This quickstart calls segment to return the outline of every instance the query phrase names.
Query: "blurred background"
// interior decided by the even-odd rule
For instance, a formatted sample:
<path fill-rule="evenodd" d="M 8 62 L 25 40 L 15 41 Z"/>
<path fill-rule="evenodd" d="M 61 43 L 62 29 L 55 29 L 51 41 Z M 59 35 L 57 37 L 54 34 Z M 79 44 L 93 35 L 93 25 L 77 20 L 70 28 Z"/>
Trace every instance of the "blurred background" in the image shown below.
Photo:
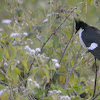
<path fill-rule="evenodd" d="M 85 51 L 81 46 L 79 41 L 78 34 L 73 34 L 73 37 L 69 44 L 60 64 L 59 62 L 66 46 L 73 32 L 74 18 L 78 18 L 82 20 L 92 26 L 94 26 L 100 29 L 100 0 L 0 0 L 0 85 L 0 99 L 3 100 L 61 100 L 77 100 L 90 99 L 92 95 L 94 86 L 94 60 L 93 56 L 89 53 L 85 55 L 83 60 L 81 54 L 85 52 Z M 53 33 L 54 29 L 60 25 L 64 20 L 65 18 L 66 20 L 51 38 L 46 42 L 49 36 Z M 68 86 L 65 90 L 66 81 L 69 77 L 69 75 L 73 66 L 76 66 L 73 71 L 69 80 Z M 98 71 L 97 92 L 99 91 L 100 83 L 99 78 L 100 80 L 100 71 Z M 48 89 L 46 84 L 50 82 L 54 73 L 55 71 L 56 73 L 53 81 Z M 46 44 L 40 54 L 40 52 L 44 42 Z M 100 96 L 98 96 L 97 100 L 100 100 Z M 99 67 L 100 64 L 99 61 L 97 61 Z M 69 17 L 66 19 L 67 15 Z M 55 69 L 60 68 L 57 70 Z"/>

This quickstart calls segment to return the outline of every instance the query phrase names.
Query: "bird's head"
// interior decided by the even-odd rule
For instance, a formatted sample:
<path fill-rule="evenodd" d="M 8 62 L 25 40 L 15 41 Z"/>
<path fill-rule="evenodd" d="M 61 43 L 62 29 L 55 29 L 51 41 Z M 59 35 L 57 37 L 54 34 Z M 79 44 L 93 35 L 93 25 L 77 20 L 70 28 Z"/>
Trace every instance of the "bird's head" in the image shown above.
<path fill-rule="evenodd" d="M 77 33 L 80 28 L 85 29 L 86 26 L 87 28 L 87 24 L 82 21 L 78 19 L 75 19 L 75 28 L 76 30 L 75 35 Z"/>

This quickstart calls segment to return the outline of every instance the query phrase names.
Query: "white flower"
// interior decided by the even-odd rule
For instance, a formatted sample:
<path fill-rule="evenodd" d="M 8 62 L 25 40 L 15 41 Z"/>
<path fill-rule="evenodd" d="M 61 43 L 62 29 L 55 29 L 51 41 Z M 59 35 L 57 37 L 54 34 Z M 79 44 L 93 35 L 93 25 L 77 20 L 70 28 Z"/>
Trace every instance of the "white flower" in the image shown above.
<path fill-rule="evenodd" d="M 63 93 L 59 90 L 52 90 L 48 92 L 51 94 L 59 94 Z"/>
<path fill-rule="evenodd" d="M 14 33 L 9 36 L 12 38 L 19 37 L 20 34 L 18 33 Z"/>
<path fill-rule="evenodd" d="M 47 13 L 47 17 L 50 17 L 52 15 L 48 14 Z"/>
<path fill-rule="evenodd" d="M 28 33 L 24 32 L 23 35 L 24 36 L 28 36 Z"/>
<path fill-rule="evenodd" d="M 31 49 L 29 46 L 25 46 L 24 50 L 26 50 L 33 54 L 35 54 L 35 50 Z"/>
<path fill-rule="evenodd" d="M 5 31 L 2 29 L 0 29 L 0 31 Z"/>
<path fill-rule="evenodd" d="M 36 48 L 35 51 L 37 52 L 41 52 L 41 49 L 40 48 Z"/>
<path fill-rule="evenodd" d="M 50 60 L 56 63 L 59 61 L 56 59 L 52 59 Z"/>
<path fill-rule="evenodd" d="M 39 84 L 35 81 L 34 80 L 34 85 L 36 88 L 40 88 Z"/>
<path fill-rule="evenodd" d="M 60 100 L 71 100 L 69 96 L 59 96 Z"/>
<path fill-rule="evenodd" d="M 16 45 L 17 43 L 14 41 L 12 44 L 12 46 Z"/>
<path fill-rule="evenodd" d="M 18 24 L 18 22 L 19 21 L 15 20 L 15 23 Z"/>
<path fill-rule="evenodd" d="M 48 19 L 46 19 L 42 22 L 45 23 L 49 22 L 48 21 Z"/>
<path fill-rule="evenodd" d="M 8 89 L 2 89 L 4 90 L 0 90 L 0 97 L 4 92 Z"/>
<path fill-rule="evenodd" d="M 35 50 L 31 49 L 30 52 L 30 53 L 35 54 Z"/>
<path fill-rule="evenodd" d="M 28 46 L 29 45 L 25 46 L 24 50 L 30 51 L 32 49 Z"/>
<path fill-rule="evenodd" d="M 32 82 L 32 79 L 30 78 L 29 77 L 28 82 Z"/>
<path fill-rule="evenodd" d="M 59 90 L 55 92 L 58 94 L 63 93 Z"/>
<path fill-rule="evenodd" d="M 1 23 L 7 24 L 11 23 L 11 20 L 7 19 L 5 19 L 1 21 L 3 22 Z"/>
<path fill-rule="evenodd" d="M 50 94 L 53 94 L 53 91 L 49 91 Z"/>
<path fill-rule="evenodd" d="M 38 54 L 37 57 L 41 57 L 41 54 Z"/>
<path fill-rule="evenodd" d="M 60 64 L 59 63 L 55 63 L 55 67 L 58 68 L 60 67 Z"/>
<path fill-rule="evenodd" d="M 55 15 L 58 15 L 60 13 L 55 13 Z"/>
<path fill-rule="evenodd" d="M 9 36 L 12 38 L 23 36 L 27 36 L 29 35 L 25 32 L 23 33 L 13 33 Z"/>
<path fill-rule="evenodd" d="M 58 94 L 63 93 L 59 90 L 53 90 L 54 93 Z"/>
<path fill-rule="evenodd" d="M 6 62 L 5 61 L 4 66 L 8 66 L 8 63 Z"/>

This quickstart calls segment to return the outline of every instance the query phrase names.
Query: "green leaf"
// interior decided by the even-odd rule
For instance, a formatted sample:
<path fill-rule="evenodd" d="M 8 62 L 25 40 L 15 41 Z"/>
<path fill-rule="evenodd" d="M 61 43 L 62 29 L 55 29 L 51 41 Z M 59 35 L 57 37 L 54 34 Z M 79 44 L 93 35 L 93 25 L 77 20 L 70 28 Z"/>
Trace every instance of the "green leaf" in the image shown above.
<path fill-rule="evenodd" d="M 54 91 L 55 89 L 55 85 L 53 84 L 51 84 L 51 87 Z"/>
<path fill-rule="evenodd" d="M 44 100 L 52 100 L 52 98 L 51 97 L 48 97 L 44 98 Z"/>
<path fill-rule="evenodd" d="M 53 46 L 54 48 L 58 48 L 59 46 L 59 38 L 60 37 L 56 36 L 53 41 Z"/>
<path fill-rule="evenodd" d="M 28 72 L 27 61 L 27 56 L 28 55 L 24 54 L 24 61 L 22 61 L 23 64 L 27 72 Z"/>
<path fill-rule="evenodd" d="M 19 76 L 17 75 L 20 73 L 20 69 L 18 72 L 18 69 L 14 68 L 11 72 L 12 78 L 14 84 L 17 85 L 17 84 L 19 80 Z"/>
<path fill-rule="evenodd" d="M 15 68 L 16 73 L 19 74 L 20 72 L 21 71 L 17 68 Z"/>
<path fill-rule="evenodd" d="M 79 97 L 75 97 L 75 98 L 70 99 L 72 100 L 83 100 L 83 99 Z"/>
<path fill-rule="evenodd" d="M 92 0 L 87 0 L 88 4 L 90 4 Z"/>
<path fill-rule="evenodd" d="M 66 30 L 64 31 L 68 38 L 72 37 L 71 36 L 71 34 L 69 30 Z"/>
<path fill-rule="evenodd" d="M 39 70 L 38 66 L 37 68 L 36 66 L 33 70 L 33 78 L 35 75 Z"/>
<path fill-rule="evenodd" d="M 74 75 L 71 75 L 69 82 L 71 84 L 72 84 L 74 79 Z"/>
<path fill-rule="evenodd" d="M 0 63 L 2 63 L 3 56 L 4 52 L 4 49 L 0 49 Z"/>
<path fill-rule="evenodd" d="M 3 50 L 5 51 L 4 54 L 7 59 L 11 58 L 9 56 L 8 49 Z"/>
<path fill-rule="evenodd" d="M 20 17 L 22 16 L 22 12 L 23 12 L 19 7 L 18 9 L 17 7 L 16 12 L 19 18 Z"/>
<path fill-rule="evenodd" d="M 43 42 L 45 39 L 45 38 L 46 37 L 42 36 L 37 37 Z"/>
<path fill-rule="evenodd" d="M 28 19 L 26 19 L 26 21 L 30 29 L 31 31 L 32 29 L 32 27 Z"/>
<path fill-rule="evenodd" d="M 48 83 L 49 81 L 49 70 L 47 70 L 43 69 L 44 72 L 46 76 Z"/>
<path fill-rule="evenodd" d="M 4 37 L 8 34 L 6 33 L 4 33 L 3 32 L 2 37 Z"/>
<path fill-rule="evenodd" d="M 64 5 L 66 1 L 67 0 L 62 0 L 62 5 Z"/>
<path fill-rule="evenodd" d="M 10 47 L 10 51 L 12 59 L 15 59 L 16 55 L 16 49 L 14 47 Z"/>

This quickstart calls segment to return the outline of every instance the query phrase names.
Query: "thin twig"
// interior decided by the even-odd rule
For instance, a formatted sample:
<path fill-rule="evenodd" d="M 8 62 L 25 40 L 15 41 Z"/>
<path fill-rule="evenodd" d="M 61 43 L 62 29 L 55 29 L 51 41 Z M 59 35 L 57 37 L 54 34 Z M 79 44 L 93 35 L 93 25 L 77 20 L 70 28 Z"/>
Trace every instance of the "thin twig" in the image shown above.
<path fill-rule="evenodd" d="M 53 35 L 55 35 L 55 34 L 60 27 L 64 24 L 69 17 L 74 11 L 74 10 L 78 8 L 76 7 L 74 7 L 72 11 L 67 15 L 69 16 L 66 16 L 66 17 L 60 25 L 54 29 L 53 33 L 49 36 L 45 43 L 44 42 L 41 48 L 41 53 L 43 49 L 46 44 Z"/>
<path fill-rule="evenodd" d="M 100 91 L 98 94 L 94 96 L 91 100 L 95 100 L 100 94 Z"/>
<path fill-rule="evenodd" d="M 66 46 L 63 53 L 59 62 L 59 64 L 60 64 L 64 55 L 67 48 L 68 48 L 69 44 L 71 41 L 73 36 L 74 30 L 74 21 L 73 23 L 73 27 L 72 31 L 73 29 L 71 37 Z M 55 77 L 56 73 L 55 71 L 52 77 L 51 82 L 54 80 L 54 75 Z M 58 69 L 59 68 L 55 69 L 58 70 Z"/>
<path fill-rule="evenodd" d="M 0 80 L 0 84 L 4 85 L 5 86 L 9 86 L 7 82 L 6 83 L 1 81 Z"/>
<path fill-rule="evenodd" d="M 79 64 L 76 64 L 80 54 L 80 52 L 82 48 L 83 47 L 81 47 L 76 57 L 76 59 L 73 66 L 72 65 L 71 71 L 69 75 L 70 76 L 66 75 L 69 77 L 66 77 L 65 88 L 65 90 L 68 86 L 70 78 L 73 72 L 75 67 L 79 65 L 83 58 L 82 56 L 81 60 L 77 63 Z"/>
<path fill-rule="evenodd" d="M 74 32 L 74 20 L 73 23 L 72 33 L 71 37 L 66 46 L 63 53 L 59 62 L 59 64 L 60 64 L 64 55 L 66 50 L 68 47 L 70 42 L 71 42 Z"/>
<path fill-rule="evenodd" d="M 58 27 L 54 29 L 54 32 L 50 35 L 46 41 L 42 46 L 41 49 L 41 53 L 43 49 L 46 44 L 53 35 L 55 35 L 55 34 L 57 31 L 61 26 L 62 24 L 63 26 L 63 24 L 69 17 L 74 11 L 74 10 L 78 8 L 76 7 L 84 2 L 82 2 L 80 3 L 75 7 L 73 9 L 68 15 L 67 17 L 66 15 L 66 17 L 63 21 Z M 47 83 L 47 92 L 44 94 L 47 95 L 50 88 L 51 84 L 54 79 L 55 74 L 56 76 L 56 71 L 53 76 L 52 77 L 52 78 L 49 83 L 49 87 Z M 73 36 L 73 33 L 69 41 L 68 42 L 66 47 L 65 48 L 61 58 L 59 62 L 61 63 L 63 56 L 71 40 Z M 58 70 L 58 69 L 59 68 L 55 69 Z"/>
<path fill-rule="evenodd" d="M 35 59 L 34 58 L 31 64 L 28 72 L 26 77 L 28 78 L 32 68 L 33 62 L 34 64 Z"/>

